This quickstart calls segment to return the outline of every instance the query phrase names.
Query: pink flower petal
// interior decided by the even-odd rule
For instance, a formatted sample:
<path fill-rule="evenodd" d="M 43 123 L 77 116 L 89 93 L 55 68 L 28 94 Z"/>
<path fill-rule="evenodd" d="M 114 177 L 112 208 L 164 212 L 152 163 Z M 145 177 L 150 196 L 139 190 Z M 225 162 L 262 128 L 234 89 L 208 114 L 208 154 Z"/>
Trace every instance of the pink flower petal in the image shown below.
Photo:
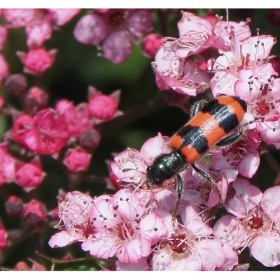
<path fill-rule="evenodd" d="M 127 243 L 117 250 L 116 255 L 118 258 L 118 260 L 124 263 L 136 263 L 143 257 L 147 257 L 151 252 L 151 241 L 145 238 L 140 238 L 142 239 L 135 239 Z"/>
<path fill-rule="evenodd" d="M 222 264 L 219 268 L 219 270 L 226 271 L 230 271 L 232 270 L 234 266 L 238 265 L 238 257 L 237 253 L 232 247 L 229 243 L 223 243 L 222 248 L 222 249 L 224 253 L 224 260 Z"/>
<path fill-rule="evenodd" d="M 142 258 L 136 263 L 123 263 L 119 261 L 116 262 L 116 270 L 119 271 L 149 271 L 150 269 L 148 264 L 146 258 Z"/>
<path fill-rule="evenodd" d="M 141 155 L 142 155 L 147 159 L 152 159 L 147 163 L 150 165 L 151 165 L 154 159 L 154 158 L 163 153 L 170 153 L 171 151 L 170 147 L 168 145 L 169 137 L 165 136 L 162 136 L 159 132 L 158 135 L 155 137 L 148 139 L 142 146 L 140 150 Z"/>
<path fill-rule="evenodd" d="M 212 271 L 216 269 L 217 267 L 221 266 L 224 260 L 224 254 L 221 243 L 219 240 L 215 239 L 207 239 L 200 241 L 198 244 L 198 251 L 202 261 L 202 266 L 204 270 Z"/>
<path fill-rule="evenodd" d="M 255 174 L 258 168 L 260 163 L 260 158 L 259 153 L 257 150 L 253 150 L 249 152 L 248 152 L 241 162 L 238 165 L 238 169 L 239 173 L 245 177 L 250 178 Z"/>
<path fill-rule="evenodd" d="M 87 251 L 92 255 L 99 258 L 107 259 L 114 256 L 118 248 L 116 247 L 114 237 L 109 235 L 105 232 L 101 232 L 103 233 L 96 233 L 94 238 L 84 241 L 81 246 L 82 250 Z"/>
<path fill-rule="evenodd" d="M 224 215 L 216 222 L 213 228 L 214 236 L 219 239 L 224 243 L 228 243 L 236 249 L 237 249 L 244 245 L 248 237 L 242 224 L 238 219 L 232 215 Z"/>
<path fill-rule="evenodd" d="M 79 240 L 79 236 L 73 236 L 68 233 L 68 232 L 65 231 L 61 231 L 52 236 L 48 243 L 50 247 L 55 248 L 60 247 L 64 247 L 70 245 L 75 242 Z"/>
<path fill-rule="evenodd" d="M 250 249 L 250 251 L 253 257 L 263 264 L 263 265 L 268 267 L 272 267 L 276 266 L 280 264 L 280 237 L 279 233 L 276 234 L 272 232 L 271 233 L 264 236 L 258 236 L 255 240 Z"/>
<path fill-rule="evenodd" d="M 199 213 L 199 208 L 195 206 L 187 206 L 185 210 L 182 212 L 181 217 L 183 222 L 187 229 L 193 233 L 195 235 L 207 235 L 212 233 L 212 229 L 203 222 L 201 216 L 197 213 Z"/>
<path fill-rule="evenodd" d="M 146 217 L 141 220 L 140 225 L 141 237 L 143 237 L 149 240 L 150 240 L 151 244 L 154 244 L 159 241 L 163 238 L 166 238 L 168 234 L 168 231 L 164 221 L 163 217 L 156 214 L 156 211 L 149 213 Z M 170 220 L 171 220 L 171 216 L 167 211 L 166 214 L 168 213 L 169 215 Z"/>
<path fill-rule="evenodd" d="M 116 212 L 120 215 L 123 220 L 134 220 L 139 217 L 143 215 L 145 213 L 146 209 L 145 204 L 144 206 L 140 200 L 139 202 L 139 200 L 134 192 L 128 189 L 122 189 L 115 193 L 112 199 L 112 202 L 115 208 L 116 206 L 117 208 Z"/>
<path fill-rule="evenodd" d="M 276 222 L 280 222 L 280 210 L 279 212 L 280 206 L 280 186 L 276 186 L 266 190 L 263 194 L 261 202 L 261 206 L 264 212 L 269 216 L 272 221 Z"/>
<path fill-rule="evenodd" d="M 240 178 L 233 182 L 232 186 L 235 190 L 236 193 L 233 199 L 230 199 L 227 205 L 225 206 L 228 211 L 229 212 L 240 218 L 246 217 L 249 210 L 253 209 L 256 205 L 258 205 L 261 200 L 262 196 L 262 192 L 255 186 L 250 184 L 246 179 L 242 179 Z"/>

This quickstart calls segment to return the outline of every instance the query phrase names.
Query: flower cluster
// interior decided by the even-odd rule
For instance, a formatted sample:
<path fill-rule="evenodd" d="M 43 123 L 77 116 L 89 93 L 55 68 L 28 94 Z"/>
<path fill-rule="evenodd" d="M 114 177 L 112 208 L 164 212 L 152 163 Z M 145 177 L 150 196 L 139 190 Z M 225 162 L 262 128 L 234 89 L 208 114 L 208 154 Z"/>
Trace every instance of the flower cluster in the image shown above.
<path fill-rule="evenodd" d="M 228 9 L 226 19 L 215 14 L 214 10 L 140 9 L 31 9 L 0 9 L 0 111 L 1 115 L 0 170 L 0 193 L 3 205 L 0 211 L 0 269 L 23 270 L 51 270 L 76 269 L 125 271 L 130 270 L 157 271 L 178 270 L 221 271 L 248 270 L 250 265 L 269 269 L 280 265 L 280 190 L 279 179 L 265 178 L 266 184 L 257 184 L 263 171 L 263 158 L 270 162 L 274 171 L 279 172 L 278 162 L 267 151 L 279 152 L 280 144 L 280 69 L 279 56 L 271 54 L 277 48 L 276 37 L 251 30 L 250 24 L 257 11 L 250 9 L 242 11 L 232 10 L 238 21 L 230 21 Z M 192 120 L 170 137 L 163 131 L 151 136 L 125 126 L 161 108 L 163 103 L 183 109 Z M 266 12 L 271 33 L 280 26 L 278 9 Z M 68 253 L 60 259 L 48 257 L 50 246 L 55 257 L 61 248 Z M 70 253 L 73 243 L 80 246 L 79 259 Z M 12 254 L 22 247 L 29 248 L 15 259 Z M 39 257 L 28 258 L 34 248 Z M 155 95 L 154 85 L 158 87 L 160 93 Z"/>
<path fill-rule="evenodd" d="M 160 134 L 146 141 L 139 150 L 130 148 L 116 155 L 110 165 L 111 187 L 115 186 L 115 195 L 104 195 L 93 199 L 92 203 L 86 211 L 87 217 L 83 227 L 75 221 L 70 229 L 67 220 L 61 215 L 65 212 L 60 211 L 60 222 L 66 230 L 63 234 L 69 236 L 69 242 L 58 238 L 61 232 L 52 237 L 49 243 L 51 247 L 61 247 L 76 241 L 82 242 L 81 248 L 96 257 L 104 259 L 116 257 L 115 270 L 240 270 L 244 264 L 239 264 L 239 256 L 245 248 L 249 248 L 251 255 L 265 266 L 272 267 L 280 264 L 279 251 L 280 232 L 278 215 L 280 190 L 280 186 L 274 186 L 263 193 L 248 180 L 256 174 L 260 163 L 261 143 L 272 144 L 279 149 L 279 80 L 271 62 L 270 50 L 277 40 L 269 35 L 262 35 L 252 36 L 249 26 L 249 21 L 236 23 L 218 18 L 203 18 L 184 11 L 178 24 L 179 38 L 163 37 L 163 44 L 155 56 L 155 60 L 152 64 L 155 74 L 157 86 L 162 90 L 172 89 L 175 93 L 187 96 L 196 96 L 211 87 L 214 97 L 224 95 L 241 97 L 246 103 L 248 108 L 242 123 L 243 135 L 230 146 L 215 149 L 211 151 L 211 165 L 201 162 L 187 168 L 179 173 L 183 186 L 179 201 L 177 191 L 179 182 L 176 176 L 166 180 L 159 186 L 152 186 L 147 177 L 147 169 L 159 155 L 170 153 L 169 138 Z M 197 168 L 215 180 L 214 184 L 197 173 Z M 206 57 L 209 48 L 216 49 L 217 56 L 213 57 Z M 217 212 L 223 206 L 227 213 L 216 220 Z M 82 227 L 83 231 L 77 237 L 77 233 Z M 86 17 L 97 17 L 97 15 L 87 15 Z"/>
<path fill-rule="evenodd" d="M 79 20 L 74 29 L 74 35 L 77 40 L 82 43 L 95 45 L 100 47 L 104 56 L 116 64 L 120 64 L 130 56 L 133 47 L 133 43 L 141 40 L 146 34 L 152 30 L 153 22 L 152 14 L 147 10 L 123 9 L 97 9 L 90 12 Z"/>

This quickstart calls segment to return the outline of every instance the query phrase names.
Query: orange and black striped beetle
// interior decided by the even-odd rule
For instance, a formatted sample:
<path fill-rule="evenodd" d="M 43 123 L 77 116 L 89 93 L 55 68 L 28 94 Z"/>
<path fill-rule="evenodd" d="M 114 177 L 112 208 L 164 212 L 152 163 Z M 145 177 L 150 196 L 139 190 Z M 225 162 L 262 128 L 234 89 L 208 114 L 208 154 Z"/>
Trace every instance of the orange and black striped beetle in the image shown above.
<path fill-rule="evenodd" d="M 238 97 L 228 96 L 221 96 L 208 102 L 204 101 L 198 102 L 192 110 L 191 119 L 172 136 L 169 142 L 170 147 L 174 150 L 170 153 L 160 155 L 154 160 L 153 165 L 147 167 L 147 178 L 149 184 L 160 186 L 166 180 L 177 174 L 178 176 L 178 185 L 177 187 L 178 197 L 180 197 L 182 190 L 182 181 L 178 173 L 183 169 L 186 164 L 190 164 L 195 170 L 213 184 L 213 180 L 210 175 L 196 167 L 195 163 L 201 158 L 214 146 L 225 146 L 230 144 L 237 140 L 242 134 L 241 130 L 235 133 L 228 134 L 240 124 L 247 110 L 247 106 L 244 100 Z"/>

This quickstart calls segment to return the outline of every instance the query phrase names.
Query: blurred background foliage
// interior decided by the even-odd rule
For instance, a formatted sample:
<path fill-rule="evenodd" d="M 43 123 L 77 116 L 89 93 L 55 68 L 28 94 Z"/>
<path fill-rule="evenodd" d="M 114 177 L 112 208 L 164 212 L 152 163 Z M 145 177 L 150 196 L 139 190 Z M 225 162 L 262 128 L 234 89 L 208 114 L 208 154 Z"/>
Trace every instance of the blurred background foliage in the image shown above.
<path fill-rule="evenodd" d="M 119 109 L 124 112 L 124 116 L 115 119 L 101 126 L 101 141 L 92 158 L 92 163 L 88 174 L 104 177 L 108 175 L 106 160 L 112 160 L 112 153 L 117 153 L 129 147 L 139 149 L 148 138 L 156 136 L 158 132 L 170 136 L 188 120 L 188 116 L 181 108 L 168 106 L 155 83 L 155 77 L 151 65 L 151 60 L 142 55 L 141 45 L 134 46 L 132 55 L 120 65 L 116 65 L 100 55 L 95 46 L 80 43 L 73 37 L 73 30 L 77 22 L 87 11 L 83 10 L 60 30 L 55 31 L 51 39 L 46 42 L 46 49 L 58 49 L 54 66 L 42 76 L 40 86 L 50 94 L 49 106 L 53 107 L 58 99 L 67 98 L 76 104 L 87 101 L 87 93 L 89 85 L 93 86 L 104 93 L 108 94 L 121 88 L 121 100 Z M 26 236 L 19 238 L 15 246 L 9 248 L 0 255 L 0 266 L 13 268 L 18 261 L 25 261 L 29 258 L 47 263 L 46 258 L 37 255 L 36 251 L 50 258 L 60 259 L 69 252 L 76 258 L 85 258 L 85 253 L 80 248 L 80 244 L 74 244 L 65 248 L 51 249 L 48 245 L 49 238 L 58 231 L 47 226 L 43 228 L 35 229 Z M 33 196 L 47 204 L 48 210 L 52 210 L 57 204 L 58 189 L 69 189 L 67 176 L 62 168 L 56 165 L 56 161 L 48 156 L 43 156 L 43 163 L 44 169 L 48 174 L 42 185 L 35 192 Z M 251 29 L 252 35 L 256 35 L 256 28 L 260 28 L 260 34 L 270 34 L 276 37 L 280 37 L 279 27 L 272 29 L 266 17 L 267 9 L 229 9 L 229 20 L 237 21 L 244 20 L 252 15 Z M 23 72 L 22 64 L 16 54 L 17 51 L 27 51 L 26 38 L 24 28 L 9 30 L 8 42 L 3 52 L 10 66 L 10 73 L 14 74 Z M 256 185 L 263 189 L 275 185 L 275 180 L 280 167 L 279 151 L 273 151 L 262 156 L 260 169 L 254 178 Z M 178 37 L 177 23 L 181 17 L 180 9 L 176 10 L 166 10 L 162 9 L 153 11 L 155 23 L 153 32 L 168 36 Z M 83 192 L 88 192 L 93 196 L 108 192 L 104 184 L 83 181 L 74 186 L 72 190 L 79 190 Z M 7 229 L 11 230 L 11 235 L 22 222 L 20 218 L 12 218 L 7 215 L 4 208 L 4 198 L 0 196 L 0 215 Z M 69 269 L 78 270 L 96 270 L 96 263 L 95 259 L 88 259 L 89 263 L 57 266 L 59 270 Z M 27 195 L 15 185 L 9 184 L 6 188 L 9 194 L 14 194 L 27 199 Z M 11 119 L 1 115 L 0 124 L 1 133 L 5 132 L 11 126 Z M 2 94 L 16 106 L 20 108 L 15 97 L 9 96 L 1 89 Z M 256 261 L 251 265 L 250 270 L 262 270 L 266 269 Z M 276 43 L 271 54 L 280 54 L 280 45 Z M 202 9 L 192 9 L 198 15 L 204 15 L 209 11 Z M 214 9 L 215 14 L 226 16 L 226 11 L 222 9 Z M 34 85 L 34 76 L 26 74 L 30 86 Z M 252 261 L 252 258 L 246 260 L 246 255 L 240 262 Z M 268 270 L 278 270 L 277 266 Z"/>

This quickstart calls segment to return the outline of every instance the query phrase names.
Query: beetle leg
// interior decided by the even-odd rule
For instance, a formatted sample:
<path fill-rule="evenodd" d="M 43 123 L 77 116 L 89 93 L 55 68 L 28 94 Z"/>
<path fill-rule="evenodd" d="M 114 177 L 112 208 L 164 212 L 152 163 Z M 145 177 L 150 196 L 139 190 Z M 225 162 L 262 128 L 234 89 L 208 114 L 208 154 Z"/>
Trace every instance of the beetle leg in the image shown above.
<path fill-rule="evenodd" d="M 174 208 L 172 216 L 172 219 L 175 220 L 176 218 L 176 216 L 180 200 L 183 190 L 183 182 L 181 177 L 178 173 L 177 176 L 177 185 L 176 189 L 177 197 Z"/>
<path fill-rule="evenodd" d="M 191 165 L 195 171 L 210 183 L 217 191 L 219 196 L 220 202 L 222 204 L 223 204 L 223 200 L 222 195 L 218 187 L 216 182 L 212 176 L 208 173 L 202 170 L 195 166 L 195 164 L 191 164 Z"/>
<path fill-rule="evenodd" d="M 226 137 L 225 137 L 218 142 L 217 141 L 216 146 L 226 146 L 235 142 L 243 133 L 243 132 L 241 129 L 240 131 L 229 135 Z"/>

